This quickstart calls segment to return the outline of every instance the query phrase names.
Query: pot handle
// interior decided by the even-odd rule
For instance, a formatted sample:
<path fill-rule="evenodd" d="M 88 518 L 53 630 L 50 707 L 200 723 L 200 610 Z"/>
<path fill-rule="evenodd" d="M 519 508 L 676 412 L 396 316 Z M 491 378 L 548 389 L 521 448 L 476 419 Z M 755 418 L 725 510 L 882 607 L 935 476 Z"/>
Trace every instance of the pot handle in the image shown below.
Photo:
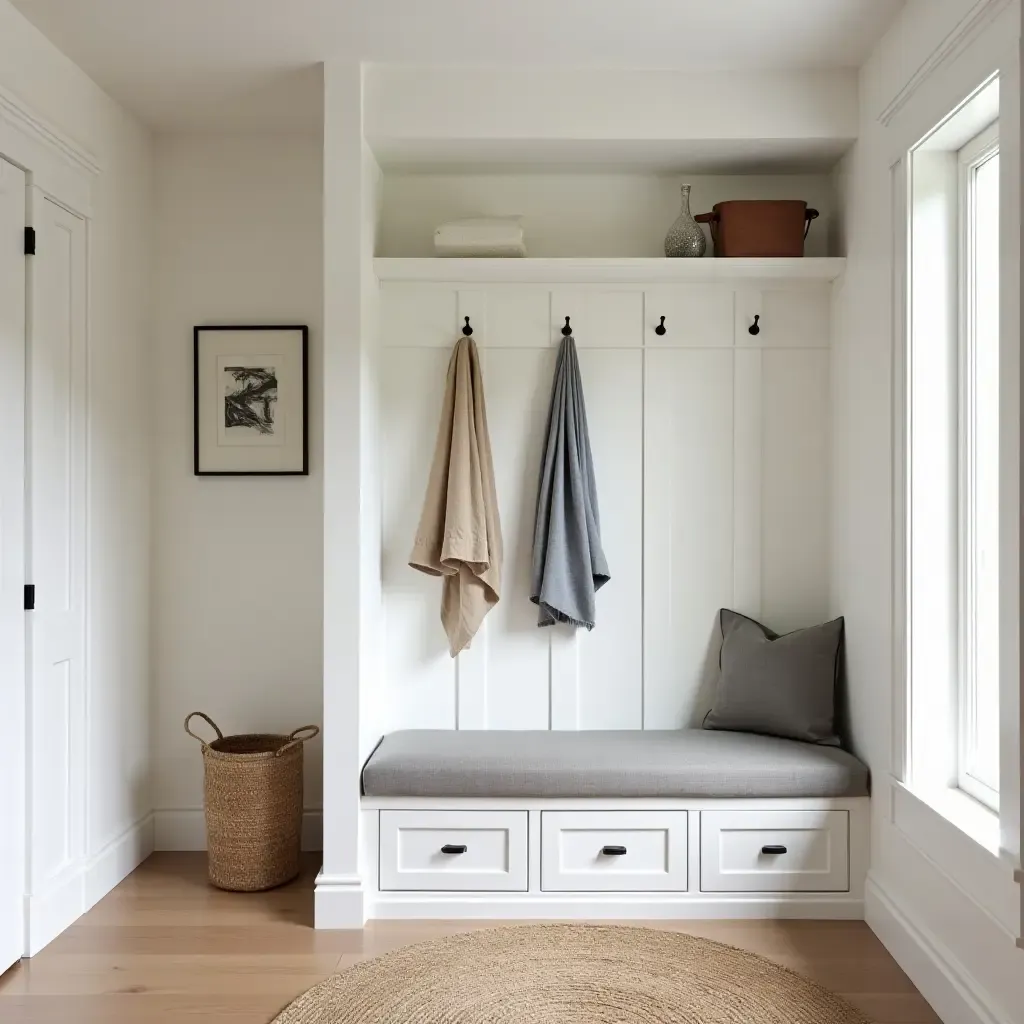
<path fill-rule="evenodd" d="M 718 212 L 710 212 L 696 215 L 694 219 L 699 223 L 705 223 L 709 225 L 713 244 L 717 245 L 716 225 L 719 222 L 720 216 Z"/>
<path fill-rule="evenodd" d="M 804 238 L 806 239 L 812 221 L 820 216 L 819 211 L 812 208 L 807 208 L 805 211 L 805 225 Z"/>

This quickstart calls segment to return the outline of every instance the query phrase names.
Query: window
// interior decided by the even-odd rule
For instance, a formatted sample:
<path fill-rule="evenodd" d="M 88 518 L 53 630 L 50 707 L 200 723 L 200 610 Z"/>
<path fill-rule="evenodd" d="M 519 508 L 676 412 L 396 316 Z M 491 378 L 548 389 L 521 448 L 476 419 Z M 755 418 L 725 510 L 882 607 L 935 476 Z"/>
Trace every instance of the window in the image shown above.
<path fill-rule="evenodd" d="M 957 478 L 958 588 L 957 783 L 962 790 L 992 807 L 998 807 L 999 771 L 999 158 L 998 126 L 994 124 L 965 145 L 958 153 L 959 278 L 958 405 L 956 422 L 959 447 Z"/>
<path fill-rule="evenodd" d="M 896 495 L 905 522 L 903 576 L 897 583 L 903 596 L 907 685 L 900 773 L 905 782 L 935 808 L 968 810 L 987 819 L 985 807 L 999 812 L 1000 721 L 1001 653 L 1000 592 L 1007 594 L 1006 566 L 1001 564 L 1001 519 L 1009 512 L 1000 481 L 1000 448 L 1012 440 L 1006 387 L 1000 387 L 1000 318 L 998 85 L 994 80 L 937 126 L 909 154 L 906 272 L 906 347 L 897 370 L 905 385 L 905 414 L 897 440 L 897 466 L 902 467 L 905 485 Z M 897 187 L 904 170 L 897 164 L 893 180 Z"/>

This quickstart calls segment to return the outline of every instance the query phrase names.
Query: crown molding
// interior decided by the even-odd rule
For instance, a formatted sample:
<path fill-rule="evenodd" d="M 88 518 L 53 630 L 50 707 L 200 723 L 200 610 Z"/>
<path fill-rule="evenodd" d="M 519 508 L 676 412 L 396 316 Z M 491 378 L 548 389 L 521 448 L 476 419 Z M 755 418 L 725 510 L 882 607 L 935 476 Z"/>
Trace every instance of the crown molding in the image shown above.
<path fill-rule="evenodd" d="M 888 126 L 928 79 L 938 70 L 955 60 L 1014 0 L 978 0 L 974 7 L 954 28 L 931 53 L 879 115 L 877 119 L 883 126 Z"/>
<path fill-rule="evenodd" d="M 92 176 L 98 175 L 102 169 L 96 157 L 88 150 L 38 116 L 18 97 L 0 86 L 0 116 L 16 129 L 34 141 L 43 145 L 67 164 Z"/>

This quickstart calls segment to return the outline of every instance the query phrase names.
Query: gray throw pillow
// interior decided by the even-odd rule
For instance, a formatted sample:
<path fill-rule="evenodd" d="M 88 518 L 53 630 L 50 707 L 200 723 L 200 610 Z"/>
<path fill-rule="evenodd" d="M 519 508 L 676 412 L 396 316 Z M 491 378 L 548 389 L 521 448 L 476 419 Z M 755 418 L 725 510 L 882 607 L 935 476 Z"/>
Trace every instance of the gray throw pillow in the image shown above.
<path fill-rule="evenodd" d="M 764 734 L 822 744 L 840 745 L 835 726 L 835 698 L 844 625 L 844 618 L 779 636 L 755 620 L 723 608 L 720 613 L 722 636 L 719 677 L 713 707 L 704 719 L 703 728 Z"/>

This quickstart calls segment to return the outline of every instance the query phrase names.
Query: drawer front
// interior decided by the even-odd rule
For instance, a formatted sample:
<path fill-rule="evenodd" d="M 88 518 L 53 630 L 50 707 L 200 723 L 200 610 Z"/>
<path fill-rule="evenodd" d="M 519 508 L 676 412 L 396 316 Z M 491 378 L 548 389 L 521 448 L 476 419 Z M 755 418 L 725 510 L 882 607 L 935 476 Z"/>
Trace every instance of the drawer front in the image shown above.
<path fill-rule="evenodd" d="M 685 891 L 687 887 L 687 813 L 683 811 L 651 812 L 582 811 L 546 812 L 542 813 L 542 861 L 541 886 L 544 891 Z"/>
<path fill-rule="evenodd" d="M 707 892 L 840 892 L 849 890 L 849 816 L 847 811 L 739 811 L 701 812 L 701 890 Z"/>
<path fill-rule="evenodd" d="M 391 811 L 380 811 L 380 890 L 499 891 L 526 891 L 528 878 L 527 811 Z"/>

